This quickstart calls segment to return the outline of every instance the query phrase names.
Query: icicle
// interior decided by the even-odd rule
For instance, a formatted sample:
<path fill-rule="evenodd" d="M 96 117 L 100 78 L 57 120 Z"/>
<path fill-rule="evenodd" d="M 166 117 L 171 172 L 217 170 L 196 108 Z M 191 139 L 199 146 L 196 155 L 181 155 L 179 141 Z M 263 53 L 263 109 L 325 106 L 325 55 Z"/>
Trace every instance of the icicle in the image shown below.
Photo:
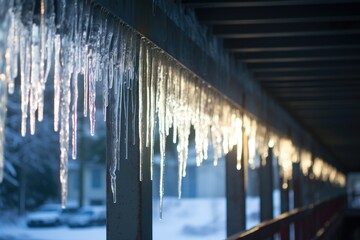
<path fill-rule="evenodd" d="M 17 72 L 18 68 L 17 63 L 17 58 L 19 49 L 18 44 L 19 46 L 18 35 L 18 19 L 15 18 L 18 14 L 17 10 L 15 9 L 10 8 L 8 11 L 8 16 L 10 21 L 9 26 L 7 41 L 8 46 L 5 53 L 6 65 L 6 80 L 8 84 L 8 91 L 11 95 L 14 91 L 14 81 L 17 76 Z M 8 1 L 10 2 L 9 7 L 13 5 L 12 1 Z"/>
<path fill-rule="evenodd" d="M 106 120 L 106 111 L 108 104 L 108 92 L 110 88 L 109 86 L 110 76 L 110 71 L 113 67 L 109 65 L 113 63 L 109 60 L 111 59 L 110 54 L 110 50 L 111 42 L 113 34 L 112 29 L 108 29 L 113 26 L 109 23 L 107 17 L 103 22 L 104 26 L 103 27 L 103 34 L 101 40 L 102 40 L 101 49 L 101 69 L 103 77 L 103 118 L 105 122 Z"/>
<path fill-rule="evenodd" d="M 151 111 L 150 107 L 151 103 L 150 98 L 151 100 L 151 86 L 152 66 L 151 59 L 150 48 L 147 44 L 146 47 L 146 93 L 146 121 L 147 125 L 146 138 L 146 147 L 149 147 L 150 145 L 150 141 L 151 129 L 150 125 L 151 119 L 150 113 Z"/>
<path fill-rule="evenodd" d="M 31 57 L 32 61 L 31 62 L 31 74 L 30 85 L 31 83 L 30 92 L 30 133 L 33 135 L 35 132 L 35 113 L 37 109 L 38 111 L 39 119 L 42 119 L 42 109 L 43 108 L 39 109 L 39 104 L 43 105 L 43 100 L 41 96 L 43 95 L 43 91 L 42 87 L 40 83 L 40 44 L 39 27 L 34 24 L 32 28 L 32 36 Z"/>
<path fill-rule="evenodd" d="M 78 78 L 77 73 L 73 73 L 72 78 L 73 79 L 72 86 L 72 94 L 73 98 L 72 103 L 72 159 L 76 159 L 77 155 L 77 114 L 78 94 Z"/>
<path fill-rule="evenodd" d="M 41 20 L 40 21 L 40 34 L 41 38 L 40 47 L 40 80 L 41 86 L 42 84 L 45 89 L 44 83 L 45 85 L 45 59 L 46 39 L 45 20 L 45 0 L 41 0 L 40 7 Z M 40 119 L 38 120 L 42 119 L 42 117 L 40 118 L 39 116 Z"/>
<path fill-rule="evenodd" d="M 84 72 L 84 87 L 83 85 L 84 90 L 83 95 L 84 95 L 83 104 L 83 116 L 86 117 L 87 117 L 88 113 L 88 107 L 89 89 L 89 72 L 91 68 L 90 58 L 89 55 L 91 54 L 87 54 L 85 58 L 86 59 L 85 62 L 86 66 Z M 84 51 L 87 52 L 87 50 Z"/>
<path fill-rule="evenodd" d="M 71 61 L 72 59 L 70 55 L 71 53 L 69 49 L 63 51 L 63 62 L 68 64 L 62 67 L 61 72 L 60 87 L 61 91 L 60 104 L 60 178 L 62 193 L 62 206 L 64 207 L 66 206 L 67 190 L 67 179 L 68 167 L 69 145 L 69 127 L 70 113 L 71 91 L 71 74 L 72 70 L 71 66 L 74 64 Z M 63 37 L 61 45 L 64 46 L 70 46 L 70 43 L 67 37 Z"/>
<path fill-rule="evenodd" d="M 54 71 L 54 131 L 58 132 L 59 124 L 60 97 L 61 83 L 61 77 L 60 72 L 61 74 L 60 57 L 60 46 L 61 44 L 60 35 L 56 34 L 55 36 L 54 45 L 55 49 L 54 64 L 55 64 Z"/>
<path fill-rule="evenodd" d="M 129 97 L 130 93 L 129 92 L 129 88 L 126 87 L 125 92 L 124 101 L 124 105 L 125 129 L 125 159 L 128 159 L 129 140 L 129 126 L 130 122 L 129 117 L 129 102 L 130 104 Z M 129 84 L 128 81 L 130 79 L 126 79 L 127 84 Z"/>
<path fill-rule="evenodd" d="M 166 96 L 166 79 L 164 71 L 164 68 L 161 61 L 158 68 L 159 72 L 158 71 L 159 76 L 157 96 L 157 100 L 159 104 L 158 107 L 159 130 L 160 136 L 160 158 L 161 156 L 160 163 L 160 218 L 162 218 L 163 205 L 164 187 L 164 181 L 165 159 L 165 155 L 166 133 Z"/>
<path fill-rule="evenodd" d="M 111 142 L 110 149 L 112 149 L 111 153 L 110 168 L 109 166 L 110 181 L 111 189 L 113 196 L 113 201 L 115 204 L 117 200 L 116 197 L 116 172 L 118 169 L 118 164 L 119 158 L 118 149 L 119 145 L 118 136 L 119 133 L 118 128 L 119 127 L 118 122 L 118 115 L 119 115 L 118 111 L 119 107 L 118 104 L 118 100 L 119 96 L 117 96 L 116 103 L 114 104 L 110 104 L 111 108 L 109 112 L 110 119 L 110 123 L 113 129 L 114 130 L 110 133 L 111 135 L 110 140 Z M 112 90 L 115 92 L 115 89 Z"/>
<path fill-rule="evenodd" d="M 124 90 L 123 89 L 123 84 L 121 76 L 117 81 L 118 87 L 118 93 L 116 107 L 118 112 L 117 117 L 117 126 L 118 132 L 117 130 L 118 137 L 117 135 L 118 149 L 118 162 L 117 167 L 119 171 L 120 165 L 120 145 L 122 129 L 122 125 L 123 107 L 123 94 Z"/>
<path fill-rule="evenodd" d="M 25 137 L 26 131 L 26 122 L 27 118 L 28 102 L 29 91 L 30 87 L 30 83 L 28 75 L 27 76 L 28 70 L 27 66 L 28 52 L 28 46 L 27 48 L 28 43 L 26 33 L 27 32 L 23 31 L 21 36 L 20 47 L 20 55 L 21 77 L 21 110 L 22 114 L 21 127 L 21 135 Z"/>
<path fill-rule="evenodd" d="M 135 145 L 136 139 L 136 127 L 137 101 L 137 93 L 138 95 L 137 86 L 137 79 L 135 76 L 135 69 L 134 69 L 137 50 L 138 48 L 138 40 L 135 35 L 134 32 L 131 32 L 131 52 L 132 58 L 130 72 L 130 77 L 131 75 L 130 82 L 130 94 L 131 104 L 131 116 L 132 136 L 132 144 Z"/>
<path fill-rule="evenodd" d="M 92 137 L 94 134 L 95 129 L 96 113 L 96 103 L 95 105 L 96 99 L 96 67 L 97 69 L 96 63 L 96 59 L 92 56 L 89 57 L 89 62 L 90 72 L 88 78 L 89 76 L 89 101 L 88 99 L 89 104 L 89 108 L 90 128 L 90 133 Z"/>
<path fill-rule="evenodd" d="M 7 89 L 7 83 L 5 77 L 5 75 L 0 72 L 0 184 L 3 180 L 4 164 L 4 157 L 5 151 L 4 147 L 5 139 L 5 125 L 7 106 L 7 94 L 8 96 Z M 1 67 L 1 63 L 0 61 L 0 65 Z"/>
<path fill-rule="evenodd" d="M 155 131 L 156 118 L 155 114 L 157 106 L 156 98 L 157 88 L 157 82 L 158 72 L 157 68 L 158 68 L 157 54 L 152 54 L 151 67 L 151 74 L 152 72 L 150 83 L 150 115 L 149 120 L 150 118 L 150 123 L 147 124 L 150 125 L 149 133 L 150 139 L 149 137 L 150 145 L 150 170 L 151 180 L 153 180 L 153 169 L 154 145 L 154 141 L 155 143 L 154 136 L 155 134 L 154 129 Z"/>
<path fill-rule="evenodd" d="M 248 146 L 249 152 L 248 150 L 249 155 L 249 159 L 248 159 L 250 167 L 254 169 L 255 167 L 255 163 L 256 145 L 256 140 L 257 124 L 255 120 L 252 120 L 251 123 L 251 127 L 248 142 Z"/>
<path fill-rule="evenodd" d="M 144 103 L 143 99 L 145 99 L 146 87 L 144 83 L 144 78 L 146 78 L 144 74 L 144 61 L 146 58 L 146 50 L 144 44 L 144 39 L 141 39 L 140 41 L 139 62 L 138 66 L 139 70 L 139 89 L 138 93 L 139 101 L 139 109 L 138 113 L 140 114 L 138 116 L 139 122 L 138 126 L 139 130 L 139 149 L 140 153 L 139 162 L 139 180 L 142 181 L 143 177 L 143 164 L 144 152 L 146 144 L 144 145 L 144 140 L 147 141 L 144 138 L 146 126 L 145 127 L 146 121 L 145 123 L 146 118 L 144 118 L 145 114 L 144 108 L 146 103 L 147 102 Z"/>
<path fill-rule="evenodd" d="M 71 80 L 72 78 L 71 87 L 72 98 L 71 105 L 71 114 L 72 132 L 71 136 L 72 150 L 72 158 L 74 161 L 77 157 L 77 146 L 78 114 L 78 102 L 79 94 L 78 83 L 79 75 L 81 72 L 81 62 L 82 48 L 80 38 L 81 40 L 81 16 L 83 8 L 81 4 L 79 5 L 77 0 L 74 0 L 74 23 L 72 29 L 73 37 L 74 41 L 72 44 L 72 50 L 70 58 L 74 60 L 74 65 L 73 70 L 71 74 Z"/>
<path fill-rule="evenodd" d="M 237 170 L 241 170 L 242 165 L 241 167 L 242 150 L 243 134 L 244 134 L 243 129 L 243 124 L 241 119 L 237 118 L 236 119 L 236 126 L 237 144 L 237 164 L 236 166 Z"/>
<path fill-rule="evenodd" d="M 52 62 L 52 58 L 54 45 L 55 33 L 56 29 L 55 24 L 55 17 L 53 1 L 46 1 L 45 8 L 45 12 L 46 16 L 45 21 L 46 29 L 45 27 L 46 40 L 45 45 L 43 49 L 45 51 L 46 48 L 46 56 L 45 54 L 46 65 L 44 78 L 44 82 L 46 83 L 51 70 Z"/>

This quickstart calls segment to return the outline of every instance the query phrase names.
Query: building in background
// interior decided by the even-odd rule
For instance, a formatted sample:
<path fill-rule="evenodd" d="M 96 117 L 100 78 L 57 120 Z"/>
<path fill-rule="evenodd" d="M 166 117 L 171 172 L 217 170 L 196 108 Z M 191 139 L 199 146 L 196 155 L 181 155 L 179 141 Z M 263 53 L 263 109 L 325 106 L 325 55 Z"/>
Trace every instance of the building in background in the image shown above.
<path fill-rule="evenodd" d="M 83 205 L 105 205 L 106 201 L 106 167 L 104 163 L 94 162 L 89 162 L 84 164 L 83 179 Z M 69 161 L 68 196 L 68 201 L 70 204 L 79 202 L 80 189 L 80 183 L 79 179 L 80 171 L 80 161 Z"/>

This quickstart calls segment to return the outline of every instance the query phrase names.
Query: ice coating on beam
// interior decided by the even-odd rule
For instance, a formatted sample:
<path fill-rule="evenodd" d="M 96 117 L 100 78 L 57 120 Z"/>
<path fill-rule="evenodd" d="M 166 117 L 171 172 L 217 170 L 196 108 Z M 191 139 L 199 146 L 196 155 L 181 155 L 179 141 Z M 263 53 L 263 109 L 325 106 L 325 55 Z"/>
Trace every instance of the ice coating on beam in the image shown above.
<path fill-rule="evenodd" d="M 182 178 L 186 176 L 190 129 L 193 125 L 195 132 L 195 139 L 196 161 L 197 166 L 201 166 L 204 160 L 208 159 L 208 148 L 211 144 L 214 149 L 213 161 L 216 166 L 218 160 L 238 144 L 238 159 L 241 159 L 242 147 L 243 116 L 237 107 L 218 92 L 161 50 L 150 44 L 141 44 L 139 58 L 139 80 L 140 92 L 147 95 L 146 97 L 139 95 L 139 102 L 141 106 L 139 113 L 139 119 L 146 119 L 147 130 L 144 134 L 143 126 L 139 127 L 140 149 L 150 148 L 150 159 L 141 158 L 140 163 L 150 160 L 151 172 L 152 168 L 155 120 L 158 118 L 160 142 L 160 190 L 159 194 L 160 202 L 160 219 L 162 216 L 163 198 L 165 191 L 164 187 L 165 153 L 166 138 L 172 129 L 174 135 L 172 141 L 177 144 L 178 158 L 178 194 L 181 198 Z"/>

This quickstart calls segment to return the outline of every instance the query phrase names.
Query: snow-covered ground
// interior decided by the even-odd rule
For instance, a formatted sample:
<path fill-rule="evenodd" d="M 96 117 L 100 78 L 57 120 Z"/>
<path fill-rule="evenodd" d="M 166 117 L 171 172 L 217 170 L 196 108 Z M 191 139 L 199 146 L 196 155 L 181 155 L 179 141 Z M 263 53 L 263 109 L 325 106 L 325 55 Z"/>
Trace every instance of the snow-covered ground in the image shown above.
<path fill-rule="evenodd" d="M 26 226 L 26 222 L 25 217 L 17 217 L 14 213 L 10 211 L 0 213 L 0 240 L 106 240 L 106 227 L 104 226 L 99 227 L 79 228 L 68 228 L 67 226 L 49 227 L 44 227 L 30 228 Z"/>
<path fill-rule="evenodd" d="M 216 239 L 225 239 L 226 235 L 226 201 L 225 197 L 221 198 L 185 198 L 181 199 L 165 197 L 164 202 L 163 219 L 159 220 L 159 200 L 153 200 L 153 240 L 164 240 L 169 238 L 179 240 L 196 240 L 205 239 L 209 240 Z M 259 224 L 260 220 L 259 212 L 260 206 L 260 200 L 258 196 L 254 197 L 247 197 L 246 202 L 246 214 L 247 216 L 246 229 L 249 229 Z M 274 208 L 274 216 L 278 216 L 280 212 L 280 198 L 279 191 L 277 190 L 273 192 Z"/>
<path fill-rule="evenodd" d="M 154 199 L 153 210 L 153 239 L 160 240 L 165 240 L 170 238 L 178 240 L 183 239 L 193 240 L 206 239 L 210 240 L 215 239 L 224 239 L 226 231 L 226 207 L 224 198 L 205 198 L 201 199 L 187 198 L 180 199 L 166 197 L 164 200 L 164 205 L 163 218 L 159 220 L 159 201 Z"/>
<path fill-rule="evenodd" d="M 57 227 L 31 228 L 29 228 L 24 225 L 18 225 L 8 226 L 2 225 L 0 228 L 0 240 L 106 240 L 106 227 L 95 227 L 87 228 L 71 229 L 65 226 Z"/>
<path fill-rule="evenodd" d="M 224 239 L 226 236 L 226 198 L 186 198 L 180 199 L 169 197 L 164 197 L 164 206 L 163 219 L 159 220 L 159 202 L 156 198 L 153 202 L 153 240 L 164 240 L 170 238 L 176 240 L 198 240 L 202 239 L 213 240 Z M 106 240 L 106 227 L 93 227 L 76 229 L 72 229 L 65 226 L 56 227 L 34 228 L 28 228 L 22 218 L 8 217 L 0 217 L 0 240 Z M 246 210 L 247 218 L 247 229 L 251 228 L 259 223 L 259 206 L 260 202 L 258 197 L 248 197 L 246 202 L 247 206 Z M 279 197 L 276 191 L 274 195 L 275 208 L 274 213 L 276 214 L 279 206 L 278 201 Z M 12 219 L 10 222 L 5 219 Z"/>

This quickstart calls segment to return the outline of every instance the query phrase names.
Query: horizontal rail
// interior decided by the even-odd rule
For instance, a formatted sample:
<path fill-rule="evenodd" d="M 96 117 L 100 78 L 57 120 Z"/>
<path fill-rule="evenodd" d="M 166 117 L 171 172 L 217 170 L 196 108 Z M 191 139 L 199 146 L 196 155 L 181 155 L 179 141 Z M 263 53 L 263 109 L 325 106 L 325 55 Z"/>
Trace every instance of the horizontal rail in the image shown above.
<path fill-rule="evenodd" d="M 227 240 L 240 240 L 261 239 L 265 239 L 271 237 L 275 234 L 280 233 L 283 231 L 288 231 L 290 224 L 295 223 L 301 232 L 301 234 L 303 239 L 327 239 L 323 236 L 328 236 L 327 230 L 334 230 L 334 226 L 336 226 L 343 215 L 346 203 L 346 196 L 340 196 L 332 199 L 319 202 L 303 208 L 298 208 L 283 214 L 274 219 L 266 221 L 247 231 L 230 236 Z"/>

